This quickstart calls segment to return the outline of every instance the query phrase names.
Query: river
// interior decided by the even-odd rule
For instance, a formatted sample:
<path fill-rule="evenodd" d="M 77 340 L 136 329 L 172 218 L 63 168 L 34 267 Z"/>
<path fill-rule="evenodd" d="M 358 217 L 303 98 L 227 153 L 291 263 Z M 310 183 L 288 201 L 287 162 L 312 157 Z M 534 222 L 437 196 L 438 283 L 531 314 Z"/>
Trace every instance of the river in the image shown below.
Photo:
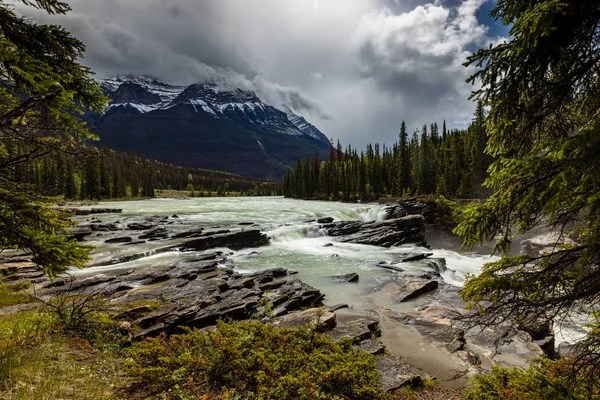
<path fill-rule="evenodd" d="M 98 216 L 102 222 L 117 222 L 125 223 L 130 219 L 142 216 L 180 217 L 169 221 L 174 224 L 170 229 L 182 231 L 195 228 L 240 227 L 239 223 L 255 223 L 272 239 L 269 245 L 258 248 L 236 251 L 222 249 L 239 272 L 247 272 L 276 267 L 281 267 L 298 272 L 298 278 L 320 290 L 326 295 L 325 303 L 329 305 L 344 303 L 359 309 L 370 309 L 377 306 L 390 307 L 398 306 L 396 301 L 379 290 L 387 284 L 400 279 L 399 274 L 376 266 L 382 262 L 392 262 L 399 253 L 413 252 L 418 253 L 433 252 L 432 258 L 445 258 L 446 269 L 440 276 L 449 288 L 460 288 L 463 284 L 467 273 L 477 274 L 483 265 L 495 258 L 486 255 L 476 254 L 465 255 L 452 250 L 441 248 L 426 249 L 409 245 L 389 249 L 365 245 L 340 243 L 329 237 L 315 224 L 307 221 L 323 217 L 332 217 L 336 220 L 382 221 L 385 216 L 384 206 L 376 204 L 357 204 L 296 200 L 279 197 L 245 197 L 241 198 L 212 198 L 158 199 L 108 203 L 107 207 L 123 209 L 122 214 L 107 214 Z M 179 259 L 194 257 L 189 253 L 170 252 L 153 255 L 153 250 L 164 245 L 163 241 L 148 242 L 132 246 L 105 243 L 106 235 L 98 237 L 88 237 L 88 243 L 96 247 L 92 253 L 96 264 L 133 252 L 147 252 L 148 257 L 116 265 L 87 268 L 74 274 L 93 274 L 105 269 L 122 268 L 134 268 L 142 265 L 171 263 Z M 425 261 L 403 263 L 404 276 L 419 276 L 432 270 Z M 358 283 L 335 283 L 331 276 L 356 272 L 360 278 Z M 77 218 L 82 222 L 93 219 L 89 216 Z"/>

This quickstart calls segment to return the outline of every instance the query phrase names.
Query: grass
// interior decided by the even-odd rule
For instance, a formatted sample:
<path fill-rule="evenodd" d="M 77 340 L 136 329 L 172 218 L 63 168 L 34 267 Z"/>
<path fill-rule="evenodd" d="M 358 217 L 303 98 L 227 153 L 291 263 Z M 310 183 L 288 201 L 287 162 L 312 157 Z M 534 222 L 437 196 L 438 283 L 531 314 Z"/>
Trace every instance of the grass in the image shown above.
<path fill-rule="evenodd" d="M 21 304 L 33 303 L 37 301 L 25 291 L 31 287 L 31 282 L 22 282 L 24 283 L 12 284 L 0 284 L 0 308 Z"/>

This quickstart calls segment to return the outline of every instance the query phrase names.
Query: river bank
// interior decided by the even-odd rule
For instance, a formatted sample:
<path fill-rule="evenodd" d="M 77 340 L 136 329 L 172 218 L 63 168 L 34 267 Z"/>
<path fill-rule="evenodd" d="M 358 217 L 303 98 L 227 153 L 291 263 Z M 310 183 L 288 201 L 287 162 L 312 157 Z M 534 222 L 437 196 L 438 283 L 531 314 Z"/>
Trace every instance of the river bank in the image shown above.
<path fill-rule="evenodd" d="M 110 304 L 142 304 L 135 314 L 114 316 L 132 327 L 131 340 L 164 332 L 177 333 L 180 325 L 208 329 L 220 318 L 242 319 L 254 317 L 260 312 L 275 324 L 313 321 L 314 306 L 328 309 L 329 330 L 352 338 L 358 344 L 378 352 L 384 349 L 395 365 L 407 366 L 401 372 L 385 361 L 381 371 L 396 371 L 389 379 L 388 389 L 396 388 L 412 380 L 435 376 L 442 387 L 463 388 L 471 376 L 488 371 L 491 365 L 525 366 L 531 358 L 543 355 L 544 339 L 547 343 L 553 338 L 535 338 L 522 332 L 467 330 L 449 317 L 463 308 L 458 292 L 467 273 L 475 273 L 491 257 L 479 254 L 460 254 L 451 250 L 428 245 L 427 219 L 400 207 L 302 201 L 277 198 L 211 199 L 161 199 L 110 204 L 121 213 L 78 216 L 83 242 L 95 246 L 91 268 L 70 271 L 70 275 L 50 282 L 32 266 L 12 274 L 12 281 L 33 280 L 42 296 L 51 296 L 75 290 L 79 296 L 99 291 Z M 154 309 L 142 303 L 158 300 L 162 303 Z"/>

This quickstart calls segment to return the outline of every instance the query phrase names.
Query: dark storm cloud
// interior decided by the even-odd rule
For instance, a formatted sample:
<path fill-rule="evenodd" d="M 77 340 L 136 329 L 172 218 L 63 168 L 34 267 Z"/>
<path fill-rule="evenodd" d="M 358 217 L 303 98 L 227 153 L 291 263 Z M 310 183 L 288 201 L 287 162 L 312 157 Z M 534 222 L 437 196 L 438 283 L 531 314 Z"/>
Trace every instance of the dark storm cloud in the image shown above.
<path fill-rule="evenodd" d="M 462 66 L 470 47 L 478 46 L 488 40 L 485 28 L 474 17 L 483 0 L 436 0 L 431 5 L 422 0 L 221 0 L 207 1 L 185 0 L 68 0 L 74 10 L 66 16 L 51 17 L 19 5 L 18 10 L 43 22 L 61 24 L 87 45 L 85 62 L 101 77 L 118 74 L 144 74 L 183 84 L 206 80 L 216 80 L 254 91 L 264 100 L 276 106 L 283 103 L 304 114 L 328 135 L 361 146 L 370 141 L 393 141 L 402 118 L 412 127 L 434 120 L 464 121 L 469 119 L 473 106 L 467 99 L 471 87 L 463 82 L 470 72 Z"/>

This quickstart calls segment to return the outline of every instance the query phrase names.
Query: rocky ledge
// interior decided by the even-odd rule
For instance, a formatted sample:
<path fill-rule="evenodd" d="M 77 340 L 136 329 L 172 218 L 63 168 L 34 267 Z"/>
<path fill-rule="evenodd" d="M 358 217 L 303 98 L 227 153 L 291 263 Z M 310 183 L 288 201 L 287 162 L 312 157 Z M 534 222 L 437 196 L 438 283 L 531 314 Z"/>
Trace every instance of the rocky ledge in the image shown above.
<path fill-rule="evenodd" d="M 371 245 L 385 247 L 398 246 L 403 244 L 414 243 L 420 245 L 425 245 L 426 241 L 426 219 L 420 215 L 409 215 L 404 217 L 378 222 L 341 221 L 322 225 L 329 236 L 339 237 L 344 236 L 340 240 L 341 242 Z"/>

